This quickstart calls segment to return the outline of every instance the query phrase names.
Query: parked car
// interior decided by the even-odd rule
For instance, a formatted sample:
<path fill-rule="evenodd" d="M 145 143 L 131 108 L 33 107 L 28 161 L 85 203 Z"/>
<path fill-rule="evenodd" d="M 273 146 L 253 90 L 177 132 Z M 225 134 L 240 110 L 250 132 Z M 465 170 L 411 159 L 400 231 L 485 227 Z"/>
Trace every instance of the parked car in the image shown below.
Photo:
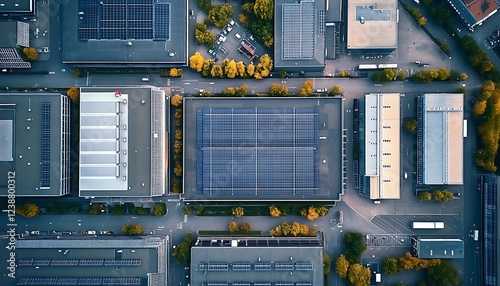
<path fill-rule="evenodd" d="M 237 39 L 241 39 L 241 35 L 238 33 L 236 33 L 235 36 Z"/>
<path fill-rule="evenodd" d="M 91 235 L 96 235 L 96 231 L 92 230 L 90 230 L 86 232 L 88 233 L 86 234 Z"/>
<path fill-rule="evenodd" d="M 231 26 L 235 24 L 235 23 L 232 19 L 229 21 L 229 25 L 231 25 Z"/>

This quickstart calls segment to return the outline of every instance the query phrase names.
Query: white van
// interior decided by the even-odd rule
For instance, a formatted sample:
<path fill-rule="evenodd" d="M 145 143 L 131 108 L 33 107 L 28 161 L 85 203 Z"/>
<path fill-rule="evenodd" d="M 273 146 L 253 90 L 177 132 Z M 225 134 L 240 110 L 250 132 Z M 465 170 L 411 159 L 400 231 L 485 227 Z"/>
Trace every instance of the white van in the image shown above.
<path fill-rule="evenodd" d="M 375 276 L 375 282 L 377 283 L 381 283 L 382 281 L 381 277 L 381 273 L 376 273 Z"/>
<path fill-rule="evenodd" d="M 372 202 L 374 202 L 374 204 L 379 204 L 382 202 L 380 200 L 376 200 Z"/>
<path fill-rule="evenodd" d="M 237 39 L 241 39 L 241 35 L 238 33 L 236 33 L 235 36 Z"/>
<path fill-rule="evenodd" d="M 141 78 L 142 82 L 148 82 L 151 80 L 148 78 L 142 78 L 142 80 Z"/>

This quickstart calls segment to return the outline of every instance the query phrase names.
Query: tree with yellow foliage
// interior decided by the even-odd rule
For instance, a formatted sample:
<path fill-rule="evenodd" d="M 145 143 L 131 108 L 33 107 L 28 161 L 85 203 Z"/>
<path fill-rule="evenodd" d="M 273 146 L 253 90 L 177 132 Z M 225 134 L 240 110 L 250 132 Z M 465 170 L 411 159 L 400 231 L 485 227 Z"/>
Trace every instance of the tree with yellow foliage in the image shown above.
<path fill-rule="evenodd" d="M 175 107 L 180 107 L 178 106 L 182 105 L 183 101 L 183 97 L 181 95 L 177 94 L 175 94 L 171 99 L 171 104 Z"/>
<path fill-rule="evenodd" d="M 203 56 L 198 52 L 197 52 L 192 56 L 190 57 L 189 61 L 190 67 L 198 72 L 201 72 L 203 68 L 204 60 Z"/>
<path fill-rule="evenodd" d="M 277 207 L 273 205 L 271 205 L 270 207 L 269 205 L 270 215 L 273 217 L 277 217 L 281 216 L 282 213 L 280 209 Z"/>

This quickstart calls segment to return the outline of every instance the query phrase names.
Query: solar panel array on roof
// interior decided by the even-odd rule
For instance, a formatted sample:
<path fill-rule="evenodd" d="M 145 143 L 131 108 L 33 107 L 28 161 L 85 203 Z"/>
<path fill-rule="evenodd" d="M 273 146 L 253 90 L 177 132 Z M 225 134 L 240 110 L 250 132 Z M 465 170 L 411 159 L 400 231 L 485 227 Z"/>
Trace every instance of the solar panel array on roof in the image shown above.
<path fill-rule="evenodd" d="M 251 286 L 251 283 L 249 282 L 233 282 L 231 286 Z"/>
<path fill-rule="evenodd" d="M 50 259 L 34 259 L 33 266 L 49 266 L 50 264 Z"/>
<path fill-rule="evenodd" d="M 197 192 L 204 195 L 251 195 L 288 196 L 312 194 L 317 193 L 319 186 L 317 157 L 318 111 L 313 108 L 298 109 L 294 108 L 273 109 L 261 108 L 251 109 L 214 108 L 197 110 L 197 153 L 198 185 Z"/>
<path fill-rule="evenodd" d="M 80 259 L 51 259 L 50 264 L 50 266 L 78 266 L 79 260 Z"/>
<path fill-rule="evenodd" d="M 471 13 L 469 9 L 462 0 L 448 0 L 448 1 L 460 16 L 467 25 L 471 26 L 478 22 L 477 21 L 473 14 Z"/>
<path fill-rule="evenodd" d="M 84 14 L 80 14 L 78 33 L 80 40 L 111 40 L 115 39 L 126 40 L 152 40 L 168 40 L 170 37 L 170 3 L 157 3 L 153 0 L 80 0 L 79 11 Z"/>
<path fill-rule="evenodd" d="M 51 146 L 50 142 L 51 142 L 50 138 L 51 132 L 51 106 L 50 102 L 44 102 L 42 105 L 42 119 L 41 121 L 42 125 L 41 148 L 42 155 L 41 158 L 41 179 L 40 188 L 50 188 L 50 152 Z"/>
<path fill-rule="evenodd" d="M 313 265 L 311 261 L 307 261 L 305 262 L 296 262 L 295 265 L 295 269 L 298 271 L 312 271 L 313 269 Z"/>
<path fill-rule="evenodd" d="M 141 259 L 118 259 L 120 260 L 112 259 L 107 259 L 104 261 L 104 265 L 107 266 L 140 266 L 141 264 Z"/>
<path fill-rule="evenodd" d="M 254 286 L 271 286 L 271 282 L 256 282 L 255 281 Z"/>
<path fill-rule="evenodd" d="M 19 259 L 17 262 L 17 266 L 20 267 L 30 266 L 32 265 L 34 260 L 32 259 Z"/>
<path fill-rule="evenodd" d="M 209 261 L 207 270 L 210 271 L 228 271 L 229 269 L 229 264 L 225 262 L 210 262 Z"/>
<path fill-rule="evenodd" d="M 104 259 L 80 259 L 79 262 L 79 266 L 102 266 L 104 263 Z"/>
<path fill-rule="evenodd" d="M 257 271 L 270 271 L 271 269 L 271 263 L 269 262 L 258 262 L 254 263 L 254 270 Z"/>
<path fill-rule="evenodd" d="M 0 48 L 0 68 L 31 68 L 31 63 L 29 62 L 25 62 L 19 55 L 16 49 L 14 48 Z"/>
<path fill-rule="evenodd" d="M 292 262 L 281 262 L 277 261 L 279 262 L 275 262 L 274 266 L 276 271 L 293 271 L 294 269 L 294 263 Z"/>
<path fill-rule="evenodd" d="M 274 286 L 294 286 L 294 283 L 292 282 L 276 282 L 275 281 Z"/>
<path fill-rule="evenodd" d="M 228 286 L 228 283 L 226 282 L 204 282 L 203 281 L 202 286 Z"/>
<path fill-rule="evenodd" d="M 236 262 L 232 264 L 232 270 L 235 271 L 250 271 L 251 269 L 251 263 L 249 262 Z"/>
<path fill-rule="evenodd" d="M 314 59 L 314 1 L 301 1 L 298 3 L 284 3 L 282 6 L 282 13 L 283 17 L 282 24 L 282 39 L 283 43 L 282 48 L 282 59 Z"/>

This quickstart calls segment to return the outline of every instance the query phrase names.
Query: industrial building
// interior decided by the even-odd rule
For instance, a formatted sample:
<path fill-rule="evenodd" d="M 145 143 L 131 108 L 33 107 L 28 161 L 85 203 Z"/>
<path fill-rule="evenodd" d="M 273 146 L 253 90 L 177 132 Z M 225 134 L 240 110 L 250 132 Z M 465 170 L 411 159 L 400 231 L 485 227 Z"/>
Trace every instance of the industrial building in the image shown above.
<path fill-rule="evenodd" d="M 160 0 L 79 0 L 77 1 L 66 1 L 63 6 L 62 20 L 64 27 L 62 34 L 63 47 L 62 54 L 64 63 L 80 66 L 90 66 L 95 67 L 106 66 L 149 67 L 154 66 L 187 65 L 187 21 L 188 17 L 187 8 L 188 1 Z"/>
<path fill-rule="evenodd" d="M 69 145 L 70 135 L 70 109 L 68 96 L 57 93 L 0 93 L 0 137 L 2 141 L 0 145 L 0 172 L 5 175 L 0 177 L 0 196 L 7 196 L 8 180 L 15 179 L 15 196 L 23 196 L 41 197 L 52 196 L 62 196 L 70 193 L 70 175 L 69 171 L 70 155 Z"/>
<path fill-rule="evenodd" d="M 209 98 L 189 97 L 184 99 L 184 145 L 184 177 L 191 179 L 183 181 L 184 200 L 189 201 L 337 201 L 344 192 L 346 176 L 345 159 L 345 135 L 343 113 L 344 99 L 340 97 L 303 98 Z"/>
<path fill-rule="evenodd" d="M 31 63 L 23 59 L 20 53 L 22 48 L 29 46 L 29 24 L 21 21 L 2 21 L 0 24 L 0 41 L 0 69 L 10 69 L 31 68 Z"/>
<path fill-rule="evenodd" d="M 16 271 L 17 285 L 128 285 L 151 286 L 162 286 L 167 285 L 167 263 L 169 252 L 168 237 L 139 237 L 132 239 L 124 237 L 93 237 L 61 238 L 18 239 L 16 245 L 16 260 L 17 264 Z"/>
<path fill-rule="evenodd" d="M 324 247 L 318 237 L 199 237 L 191 251 L 191 286 L 224 286 L 249 285 L 260 286 L 283 285 L 304 286 L 323 285 L 324 281 L 323 265 Z"/>
<path fill-rule="evenodd" d="M 464 258 L 464 241 L 459 239 L 429 239 L 420 238 L 414 239 L 412 241 L 415 256 L 422 259 L 459 259 Z"/>
<path fill-rule="evenodd" d="M 417 134 L 417 183 L 427 185 L 463 185 L 463 109 L 464 105 L 463 94 L 459 93 L 444 93 L 442 94 L 425 94 L 417 98 L 417 119 L 418 123 Z"/>
<path fill-rule="evenodd" d="M 475 27 L 481 25 L 484 21 L 493 15 L 497 12 L 500 6 L 498 0 L 447 0 L 451 6 L 472 32 Z"/>
<path fill-rule="evenodd" d="M 300 1 L 292 0 L 276 0 L 274 5 L 275 9 L 274 18 L 275 41 L 274 50 L 274 67 L 278 69 L 285 69 L 288 71 L 323 71 L 326 65 L 325 50 L 325 13 L 326 7 L 325 0 L 304 0 Z"/>
<path fill-rule="evenodd" d="M 0 0 L 0 15 L 4 17 L 17 16 L 31 16 L 35 15 L 36 11 L 36 0 L 18 0 L 14 1 L 10 0 Z"/>
<path fill-rule="evenodd" d="M 352 52 L 360 51 L 361 52 L 377 52 L 382 53 L 387 52 L 391 52 L 397 48 L 398 44 L 398 34 L 399 12 L 397 0 L 380 1 L 368 0 L 350 0 L 347 4 L 347 49 Z"/>
<path fill-rule="evenodd" d="M 498 275 L 500 272 L 499 263 L 499 245 L 498 234 L 500 233 L 498 219 L 499 200 L 500 194 L 498 191 L 499 177 L 492 175 L 480 175 L 478 179 L 479 190 L 482 194 L 482 225 L 477 227 L 479 228 L 473 231 L 478 233 L 476 237 L 472 235 L 479 244 L 483 246 L 479 253 L 482 263 L 482 276 L 483 278 L 482 285 L 490 286 L 494 286 L 498 285 Z"/>
<path fill-rule="evenodd" d="M 80 127 L 79 188 L 81 197 L 122 198 L 145 198 L 163 195 L 168 185 L 167 161 L 168 157 L 168 135 L 169 131 L 168 118 L 169 103 L 163 90 L 155 87 L 140 87 L 81 88 L 80 97 Z"/>
<path fill-rule="evenodd" d="M 400 199 L 400 128 L 401 124 L 400 113 L 400 93 L 379 94 L 369 93 L 359 100 L 359 126 L 358 130 L 359 142 L 359 193 L 362 195 L 374 200 L 379 199 Z"/>

